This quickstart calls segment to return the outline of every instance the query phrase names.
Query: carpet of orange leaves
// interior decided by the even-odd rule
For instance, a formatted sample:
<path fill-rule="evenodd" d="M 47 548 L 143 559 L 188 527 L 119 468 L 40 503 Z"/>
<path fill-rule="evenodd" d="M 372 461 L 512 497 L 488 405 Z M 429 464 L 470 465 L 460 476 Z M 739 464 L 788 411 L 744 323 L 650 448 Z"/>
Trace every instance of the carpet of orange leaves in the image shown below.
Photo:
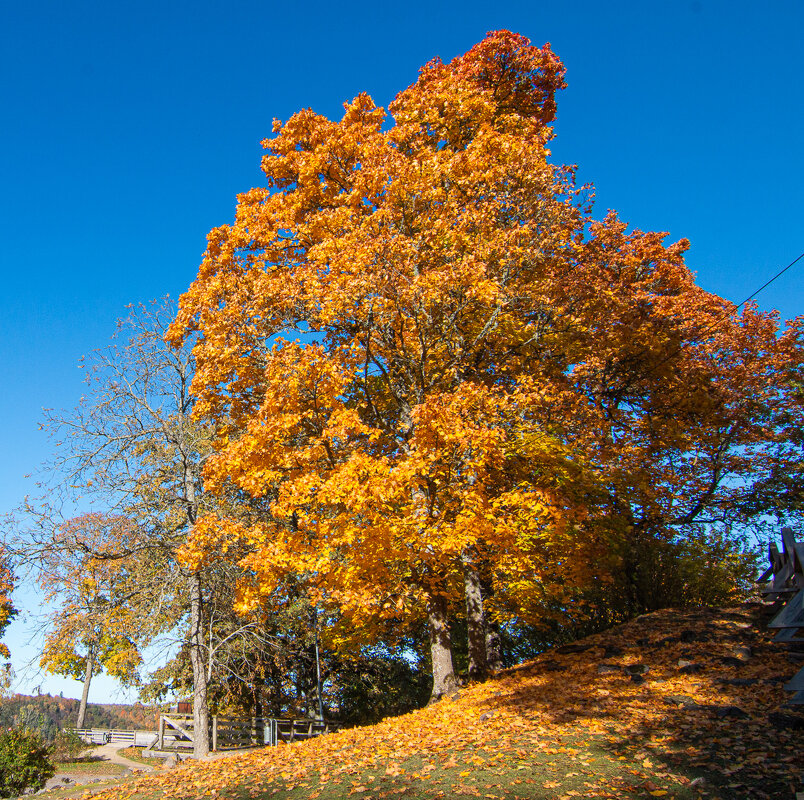
<path fill-rule="evenodd" d="M 782 707 L 791 697 L 781 687 L 800 667 L 765 631 L 769 611 L 756 603 L 733 608 L 657 612 L 579 642 L 580 648 L 556 648 L 483 684 L 469 686 L 436 704 L 371 727 L 346 730 L 319 739 L 197 763 L 193 762 L 93 795 L 98 800 L 144 796 L 179 798 L 212 797 L 261 797 L 300 788 L 309 799 L 340 785 L 342 795 L 372 796 L 372 787 L 364 785 L 366 773 L 406 777 L 407 796 L 430 796 L 423 787 L 431 770 L 454 770 L 453 794 L 485 795 L 462 781 L 476 770 L 502 764 L 519 770 L 522 797 L 672 797 L 676 790 L 689 797 L 793 797 L 801 779 L 800 731 L 772 725 L 773 712 L 786 714 L 788 726 L 796 710 Z M 586 754 L 591 745 L 610 753 L 612 771 L 593 770 Z M 555 779 L 529 778 L 534 759 L 558 765 Z M 583 790 L 567 790 L 562 775 L 583 778 Z M 374 792 L 376 797 L 395 796 L 392 792 Z"/>

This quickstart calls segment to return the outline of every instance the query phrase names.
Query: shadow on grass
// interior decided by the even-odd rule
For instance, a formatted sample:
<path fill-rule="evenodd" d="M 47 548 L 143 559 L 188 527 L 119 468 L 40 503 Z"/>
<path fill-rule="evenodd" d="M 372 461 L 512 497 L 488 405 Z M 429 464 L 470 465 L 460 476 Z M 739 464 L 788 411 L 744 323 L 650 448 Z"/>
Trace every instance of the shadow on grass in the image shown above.
<path fill-rule="evenodd" d="M 720 798 L 774 798 L 794 795 L 801 787 L 802 759 L 797 748 L 799 732 L 774 726 L 771 715 L 788 700 L 780 685 L 799 669 L 765 633 L 761 606 L 724 612 L 706 609 L 689 612 L 661 612 L 635 621 L 618 630 L 591 637 L 581 644 L 557 649 L 498 677 L 499 695 L 472 704 L 471 710 L 492 720 L 497 709 L 552 729 L 552 747 L 598 751 L 608 762 L 616 759 L 626 780 L 622 796 L 698 797 L 698 790 L 715 791 Z M 606 772 L 606 764 L 599 763 L 597 768 Z"/>

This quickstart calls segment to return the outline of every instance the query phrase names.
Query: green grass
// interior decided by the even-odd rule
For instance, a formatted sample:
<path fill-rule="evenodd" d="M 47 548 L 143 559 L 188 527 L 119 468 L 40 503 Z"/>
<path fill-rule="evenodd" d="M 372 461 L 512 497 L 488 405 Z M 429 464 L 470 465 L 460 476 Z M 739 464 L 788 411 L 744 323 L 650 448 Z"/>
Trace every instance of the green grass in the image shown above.
<path fill-rule="evenodd" d="M 139 747 L 128 747 L 118 751 L 120 755 L 132 761 L 157 768 L 163 766 L 165 762 L 165 759 L 160 757 L 143 757 L 143 748 Z"/>
<path fill-rule="evenodd" d="M 90 756 L 69 761 L 53 763 L 57 774 L 71 774 L 76 773 L 92 775 L 119 775 L 125 772 L 127 768 L 122 765 L 117 764 L 105 759 Z"/>

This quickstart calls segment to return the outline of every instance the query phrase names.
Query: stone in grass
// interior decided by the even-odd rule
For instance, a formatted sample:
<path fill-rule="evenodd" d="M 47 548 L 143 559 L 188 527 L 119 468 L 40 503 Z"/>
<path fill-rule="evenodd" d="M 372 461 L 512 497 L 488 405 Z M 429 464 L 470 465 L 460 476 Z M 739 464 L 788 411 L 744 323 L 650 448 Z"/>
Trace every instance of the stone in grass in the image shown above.
<path fill-rule="evenodd" d="M 800 730 L 804 729 L 804 716 L 797 714 L 787 714 L 778 712 L 771 712 L 768 716 L 768 720 L 772 726 L 780 730 Z"/>
<path fill-rule="evenodd" d="M 736 706 L 732 705 L 728 705 L 726 706 L 718 706 L 714 707 L 715 713 L 720 718 L 736 718 L 743 719 L 749 717 L 748 713 Z"/>
<path fill-rule="evenodd" d="M 492 710 L 491 712 L 487 712 L 480 716 L 480 721 L 482 722 L 486 721 L 494 716 L 494 712 Z"/>
<path fill-rule="evenodd" d="M 691 662 L 683 659 L 679 659 L 678 664 L 679 672 L 686 674 L 693 674 L 701 672 L 704 668 L 701 664 L 695 662 Z"/>
<path fill-rule="evenodd" d="M 628 665 L 624 668 L 632 675 L 644 675 L 649 672 L 649 668 L 647 665 L 641 663 Z"/>
<path fill-rule="evenodd" d="M 747 662 L 751 659 L 752 655 L 752 651 L 750 647 L 746 646 L 739 646 L 733 649 L 733 656 L 743 662 Z"/>
<path fill-rule="evenodd" d="M 679 705 L 685 708 L 701 708 L 701 706 L 692 698 L 686 695 L 667 695 L 662 698 L 665 703 L 672 705 Z"/>
<path fill-rule="evenodd" d="M 598 664 L 597 670 L 598 674 L 613 674 L 620 673 L 621 671 L 620 667 L 616 665 L 604 663 Z"/>

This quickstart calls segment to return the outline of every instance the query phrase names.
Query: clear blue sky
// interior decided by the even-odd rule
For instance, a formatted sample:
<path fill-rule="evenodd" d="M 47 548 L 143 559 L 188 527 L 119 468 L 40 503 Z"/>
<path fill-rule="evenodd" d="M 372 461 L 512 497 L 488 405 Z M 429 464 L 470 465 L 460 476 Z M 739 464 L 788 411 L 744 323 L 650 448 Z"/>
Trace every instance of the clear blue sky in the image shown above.
<path fill-rule="evenodd" d="M 691 239 L 688 262 L 705 288 L 738 302 L 804 250 L 802 117 L 804 77 L 800 48 L 804 6 L 799 0 L 775 0 L 767 5 L 745 0 L 680 0 L 676 2 L 528 2 L 282 3 L 255 1 L 44 2 L 5 4 L 0 59 L 2 166 L 0 364 L 5 379 L 0 398 L 0 515 L 13 508 L 32 487 L 24 478 L 47 456 L 48 442 L 37 429 L 43 407 L 72 408 L 82 395 L 78 358 L 107 342 L 126 304 L 182 292 L 194 277 L 209 228 L 232 220 L 236 193 L 261 183 L 259 140 L 269 135 L 273 117 L 284 119 L 303 106 L 336 117 L 343 102 L 366 90 L 383 106 L 415 78 L 419 67 L 437 54 L 447 60 L 471 47 L 490 29 L 508 28 L 551 46 L 566 64 L 568 87 L 559 97 L 555 161 L 579 164 L 579 180 L 596 184 L 598 216 L 613 207 L 633 226 Z M 785 319 L 804 312 L 804 267 L 794 268 L 758 298 L 762 308 L 778 308 Z M 81 688 L 76 683 L 30 677 L 17 686 L 75 695 Z M 19 622 L 6 638 L 21 664 L 32 652 L 23 646 L 25 626 Z M 92 699 L 107 699 L 112 685 L 98 680 Z"/>

